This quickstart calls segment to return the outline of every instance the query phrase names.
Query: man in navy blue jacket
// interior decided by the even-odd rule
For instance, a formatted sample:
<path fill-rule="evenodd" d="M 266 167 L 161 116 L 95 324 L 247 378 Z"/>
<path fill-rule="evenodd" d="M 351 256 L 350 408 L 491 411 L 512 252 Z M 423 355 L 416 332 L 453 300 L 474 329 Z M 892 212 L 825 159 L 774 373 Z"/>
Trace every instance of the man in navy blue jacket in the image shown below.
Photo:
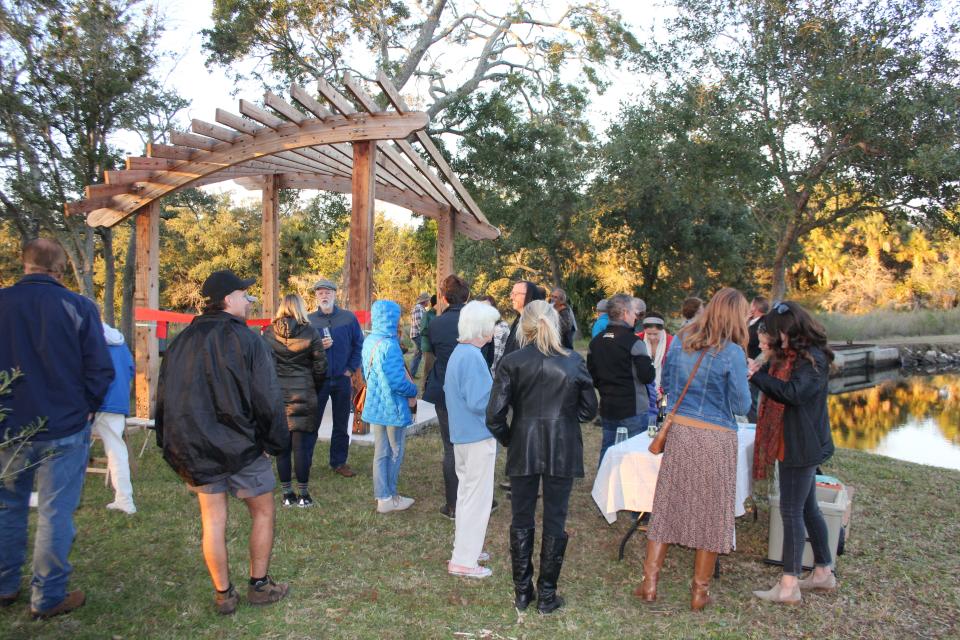
<path fill-rule="evenodd" d="M 45 618 L 69 612 L 85 603 L 85 594 L 80 590 L 66 592 L 72 568 L 68 560 L 75 534 L 73 515 L 79 504 L 88 457 L 92 416 L 99 408 L 115 373 L 105 341 L 99 314 L 93 302 L 66 289 L 60 281 L 66 266 L 66 254 L 58 242 L 40 237 L 25 244 L 22 255 L 25 276 L 12 287 L 0 290 L 0 371 L 9 373 L 16 368 L 24 375 L 13 382 L 11 395 L 2 399 L 8 413 L 2 424 L 6 439 L 23 434 L 39 419 L 45 420 L 42 429 L 18 445 L 0 449 L 0 470 L 15 475 L 0 484 L 0 606 L 13 605 L 19 597 L 22 566 L 26 559 L 27 529 L 30 493 L 36 477 L 38 492 L 38 517 L 33 556 L 31 607 L 34 618 Z"/>
<path fill-rule="evenodd" d="M 426 380 L 422 399 L 435 405 L 444 451 L 442 467 L 445 493 L 445 504 L 440 510 L 441 514 L 451 519 L 455 518 L 458 482 L 453 444 L 450 439 L 449 418 L 445 401 L 444 386 L 447 363 L 458 343 L 459 334 L 458 327 L 460 313 L 470 294 L 469 285 L 456 275 L 449 275 L 441 285 L 441 295 L 447 306 L 443 313 L 433 320 L 427 328 L 427 335 L 435 356 L 435 361 Z"/>
<path fill-rule="evenodd" d="M 328 397 L 332 403 L 332 426 L 329 457 L 330 467 L 341 476 L 350 478 L 357 474 L 347 464 L 349 448 L 348 418 L 352 409 L 352 392 L 351 375 L 361 367 L 361 354 L 364 336 L 356 316 L 348 310 L 336 307 L 336 286 L 331 280 L 321 279 L 313 286 L 319 309 L 308 316 L 311 324 L 321 335 L 327 358 L 327 375 L 323 386 L 318 393 L 318 419 L 322 420 Z"/>

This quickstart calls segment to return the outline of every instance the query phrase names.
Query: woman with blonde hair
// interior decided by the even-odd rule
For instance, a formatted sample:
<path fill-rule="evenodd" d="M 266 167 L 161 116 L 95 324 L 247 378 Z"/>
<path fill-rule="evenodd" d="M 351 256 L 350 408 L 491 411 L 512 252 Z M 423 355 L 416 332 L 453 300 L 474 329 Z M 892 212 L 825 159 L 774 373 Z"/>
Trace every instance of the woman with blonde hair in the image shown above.
<path fill-rule="evenodd" d="M 487 426 L 500 443 L 507 448 L 506 472 L 512 484 L 510 542 L 516 609 L 523 610 L 539 595 L 537 607 L 541 613 L 550 613 L 565 604 L 556 591 L 568 539 L 565 528 L 569 500 L 574 478 L 584 477 L 581 423 L 593 419 L 597 410 L 597 397 L 583 358 L 578 353 L 562 348 L 557 311 L 547 301 L 535 300 L 524 306 L 518 329 L 519 349 L 503 356 L 497 369 L 487 411 Z M 537 591 L 533 587 L 533 550 L 536 506 L 541 484 L 543 488 L 543 530 Z M 512 417 L 508 426 L 508 415 L 512 408 Z"/>
<path fill-rule="evenodd" d="M 746 319 L 748 307 L 745 297 L 736 289 L 724 288 L 715 294 L 702 312 L 676 334 L 666 359 L 662 383 L 675 415 L 667 436 L 655 493 L 642 583 L 634 593 L 648 603 L 656 600 L 659 575 L 669 544 L 679 544 L 696 550 L 691 595 L 691 609 L 697 611 L 709 604 L 709 585 L 718 553 L 727 553 L 733 548 L 737 444 L 736 414 L 744 414 L 751 405 L 745 350 L 748 338 Z"/>
<path fill-rule="evenodd" d="M 313 454 L 318 435 L 320 420 L 317 397 L 326 375 L 327 361 L 320 334 L 310 325 L 304 300 L 297 294 L 287 294 L 281 301 L 274 320 L 263 332 L 263 336 L 271 350 L 284 399 L 288 426 L 291 437 L 287 450 L 276 457 L 276 463 L 281 485 L 283 506 L 309 507 L 313 505 L 308 486 Z M 297 493 L 293 493 L 291 466 L 295 468 L 297 480 Z"/>

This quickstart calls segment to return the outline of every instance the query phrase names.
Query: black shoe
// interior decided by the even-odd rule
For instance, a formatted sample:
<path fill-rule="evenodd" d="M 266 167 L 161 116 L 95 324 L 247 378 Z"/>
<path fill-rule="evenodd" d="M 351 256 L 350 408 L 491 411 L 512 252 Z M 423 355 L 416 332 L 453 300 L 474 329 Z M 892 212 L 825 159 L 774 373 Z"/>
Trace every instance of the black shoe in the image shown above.
<path fill-rule="evenodd" d="M 455 508 L 451 508 L 449 505 L 445 505 L 438 511 L 441 515 L 451 520 L 455 520 Z"/>
<path fill-rule="evenodd" d="M 520 611 L 525 610 L 536 597 L 532 581 L 533 571 L 532 560 L 535 532 L 535 528 L 525 529 L 518 529 L 510 527 L 510 550 L 515 591 L 515 608 Z"/>
<path fill-rule="evenodd" d="M 555 537 L 544 534 L 542 538 L 539 575 L 537 583 L 537 589 L 539 596 L 537 608 L 540 613 L 549 614 L 564 605 L 564 600 L 557 593 L 557 583 L 562 566 L 568 539 L 567 535 Z"/>
<path fill-rule="evenodd" d="M 297 501 L 297 506 L 304 508 L 313 506 L 314 502 L 308 492 L 303 492 L 299 497 Z"/>
<path fill-rule="evenodd" d="M 282 506 L 288 507 L 297 506 L 298 502 L 296 494 L 292 492 L 288 493 L 284 493 L 282 500 Z"/>
<path fill-rule="evenodd" d="M 491 513 L 497 510 L 499 506 L 498 502 L 495 498 L 492 502 L 491 509 Z"/>

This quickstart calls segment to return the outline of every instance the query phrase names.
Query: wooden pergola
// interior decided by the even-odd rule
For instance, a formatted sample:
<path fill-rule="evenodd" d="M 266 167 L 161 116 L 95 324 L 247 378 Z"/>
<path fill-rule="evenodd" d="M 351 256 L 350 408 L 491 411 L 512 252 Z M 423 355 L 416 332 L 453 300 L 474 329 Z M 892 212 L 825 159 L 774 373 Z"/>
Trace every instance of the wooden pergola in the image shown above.
<path fill-rule="evenodd" d="M 67 214 L 87 214 L 87 225 L 111 227 L 136 214 L 136 262 L 135 307 L 155 310 L 159 304 L 159 199 L 185 189 L 234 179 L 246 188 L 262 190 L 262 274 L 265 314 L 272 318 L 279 303 L 279 236 L 278 197 L 280 189 L 315 189 L 352 194 L 352 211 L 345 273 L 345 307 L 359 311 L 370 310 L 375 200 L 392 203 L 438 221 L 437 258 L 437 284 L 454 271 L 454 236 L 457 231 L 474 240 L 498 238 L 499 230 L 490 224 L 427 134 L 428 114 L 411 110 L 382 71 L 376 80 L 390 108 L 384 109 L 347 74 L 342 83 L 354 102 L 320 79 L 317 99 L 297 84 L 291 87 L 292 103 L 267 91 L 263 107 L 240 99 L 239 115 L 217 108 L 215 124 L 193 119 L 190 133 L 169 132 L 170 144 L 148 144 L 146 157 L 127 157 L 125 170 L 105 171 L 103 184 L 87 185 L 84 200 L 66 204 Z M 136 380 L 137 416 L 152 418 L 160 356 L 155 326 L 137 325 L 136 336 L 137 376 Z"/>

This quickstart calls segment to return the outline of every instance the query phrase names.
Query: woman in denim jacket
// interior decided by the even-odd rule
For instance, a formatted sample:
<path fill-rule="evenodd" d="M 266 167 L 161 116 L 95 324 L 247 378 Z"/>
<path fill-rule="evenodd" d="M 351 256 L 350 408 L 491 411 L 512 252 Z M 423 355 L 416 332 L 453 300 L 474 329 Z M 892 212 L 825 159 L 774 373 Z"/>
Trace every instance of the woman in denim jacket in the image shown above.
<path fill-rule="evenodd" d="M 737 455 L 736 414 L 745 414 L 751 405 L 745 350 L 748 337 L 746 322 L 748 307 L 745 297 L 736 289 L 726 288 L 714 295 L 705 310 L 675 336 L 667 355 L 662 381 L 667 397 L 676 404 L 689 378 L 689 389 L 679 406 L 668 436 L 656 487 L 642 583 L 634 593 L 646 602 L 656 601 L 658 577 L 669 544 L 678 544 L 696 549 L 691 596 L 691 610 L 700 610 L 710 602 L 708 587 L 714 570 L 717 553 L 727 553 L 733 548 L 736 461 Z"/>

